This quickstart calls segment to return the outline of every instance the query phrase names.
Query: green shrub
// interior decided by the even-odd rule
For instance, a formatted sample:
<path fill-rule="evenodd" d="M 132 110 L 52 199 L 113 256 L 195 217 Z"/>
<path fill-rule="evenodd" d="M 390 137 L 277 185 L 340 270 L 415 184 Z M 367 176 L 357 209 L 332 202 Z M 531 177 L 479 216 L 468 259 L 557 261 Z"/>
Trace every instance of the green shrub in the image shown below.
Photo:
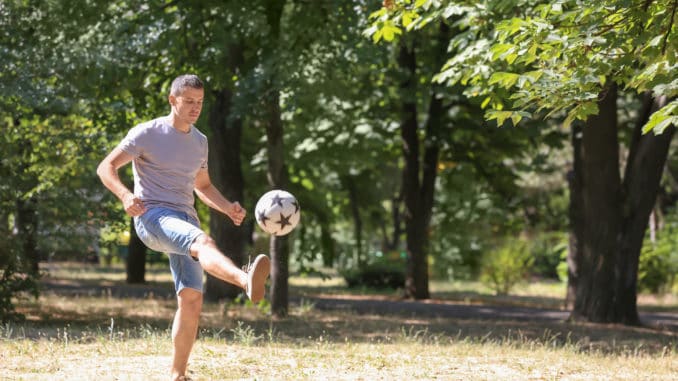
<path fill-rule="evenodd" d="M 560 279 L 559 268 L 564 256 L 566 259 L 568 248 L 568 234 L 563 232 L 546 232 L 538 235 L 535 239 L 531 241 L 530 250 L 534 259 L 534 265 L 532 269 L 532 273 L 537 276 L 550 279 Z"/>
<path fill-rule="evenodd" d="M 557 272 L 559 280 L 563 282 L 568 282 L 569 273 L 568 275 L 569 266 L 567 262 L 569 253 L 569 247 L 568 247 L 560 253 L 560 261 L 557 267 Z"/>
<path fill-rule="evenodd" d="M 0 322 L 4 323 L 10 321 L 23 320 L 24 316 L 16 312 L 14 302 L 16 299 L 27 298 L 30 294 L 37 299 L 38 293 L 37 274 L 33 274 L 29 269 L 30 265 L 20 257 L 20 250 L 16 240 L 1 240 L 4 242 L 0 246 L 0 250 L 3 254 L 0 257 Z"/>
<path fill-rule="evenodd" d="M 405 264 L 400 261 L 378 260 L 360 267 L 348 269 L 341 271 L 341 274 L 350 288 L 365 287 L 380 289 L 393 289 L 404 288 L 405 282 Z"/>
<path fill-rule="evenodd" d="M 675 282 L 678 271 L 678 237 L 676 237 L 677 229 L 667 226 L 658 233 L 657 240 L 653 243 L 650 239 L 645 239 L 639 260 L 638 279 L 638 287 L 639 291 L 644 291 L 653 293 L 670 292 Z"/>
<path fill-rule="evenodd" d="M 534 258 L 525 241 L 517 239 L 507 239 L 501 246 L 494 250 L 488 252 L 483 256 L 481 272 L 481 281 L 489 287 L 499 295 L 507 295 L 515 285 L 522 281 L 529 275 L 534 263 Z"/>

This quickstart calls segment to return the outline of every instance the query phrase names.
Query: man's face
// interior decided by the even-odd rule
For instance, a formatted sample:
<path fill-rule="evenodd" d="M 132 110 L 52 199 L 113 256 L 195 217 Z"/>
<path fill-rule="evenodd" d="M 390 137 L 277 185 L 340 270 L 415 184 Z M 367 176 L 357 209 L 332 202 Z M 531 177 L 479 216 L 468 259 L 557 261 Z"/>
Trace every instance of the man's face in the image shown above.
<path fill-rule="evenodd" d="M 184 88 L 184 90 L 179 96 L 174 96 L 170 95 L 169 100 L 175 111 L 177 117 L 181 120 L 190 124 L 194 124 L 198 119 L 200 115 L 203 103 L 204 95 L 204 89 L 189 88 Z"/>

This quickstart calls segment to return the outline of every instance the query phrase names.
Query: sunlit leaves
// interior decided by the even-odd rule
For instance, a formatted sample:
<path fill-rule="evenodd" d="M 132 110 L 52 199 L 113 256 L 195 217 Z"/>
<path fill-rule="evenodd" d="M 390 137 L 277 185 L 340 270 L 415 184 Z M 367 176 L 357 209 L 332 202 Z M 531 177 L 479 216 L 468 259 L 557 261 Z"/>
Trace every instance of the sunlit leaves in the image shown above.
<path fill-rule="evenodd" d="M 489 79 L 489 84 L 498 84 L 503 87 L 507 88 L 511 88 L 518 80 L 521 76 L 519 74 L 503 72 L 494 72 Z"/>
<path fill-rule="evenodd" d="M 665 129 L 672 125 L 678 126 L 678 100 L 674 100 L 656 112 L 652 114 L 647 124 L 643 128 L 643 132 L 646 133 L 652 131 L 656 134 L 660 134 L 664 132 Z"/>
<path fill-rule="evenodd" d="M 388 20 L 381 24 L 381 27 L 377 28 L 373 35 L 372 33 L 372 38 L 375 43 L 379 42 L 382 38 L 386 41 L 390 42 L 394 40 L 395 36 L 402 34 L 402 30 L 398 27 L 392 22 Z"/>
<path fill-rule="evenodd" d="M 488 120 L 496 120 L 498 126 L 502 126 L 506 120 L 510 120 L 514 126 L 517 126 L 520 121 L 524 118 L 529 118 L 530 114 L 526 112 L 514 111 L 508 111 L 490 110 L 485 113 L 485 118 Z"/>
<path fill-rule="evenodd" d="M 631 6 L 625 0 L 609 0 L 592 3 L 573 0 L 545 1 L 539 4 L 517 0 L 510 1 L 496 0 L 481 3 L 449 0 L 442 2 L 425 2 L 412 4 L 406 1 L 380 17 L 382 23 L 391 20 L 399 26 L 400 15 L 406 10 L 419 12 L 421 21 L 447 19 L 461 30 L 453 39 L 452 44 L 456 49 L 435 80 L 451 85 L 460 84 L 467 87 L 465 94 L 471 97 L 482 97 L 483 106 L 489 106 L 489 97 L 500 95 L 502 91 L 508 91 L 514 107 L 523 112 L 538 113 L 545 110 L 550 116 L 564 112 L 566 125 L 576 119 L 585 119 L 593 112 L 598 112 L 593 105 L 598 93 L 604 89 L 607 81 L 614 81 L 623 87 L 637 92 L 652 91 L 655 96 L 675 97 L 678 92 L 675 74 L 678 70 L 676 35 L 678 22 L 674 21 L 678 5 L 670 0 L 653 1 Z M 675 110 L 660 112 L 651 125 L 660 128 L 670 125 Z M 499 121 L 510 118 L 507 110 L 502 112 L 485 114 Z M 422 27 L 425 23 L 407 19 L 410 25 Z"/>

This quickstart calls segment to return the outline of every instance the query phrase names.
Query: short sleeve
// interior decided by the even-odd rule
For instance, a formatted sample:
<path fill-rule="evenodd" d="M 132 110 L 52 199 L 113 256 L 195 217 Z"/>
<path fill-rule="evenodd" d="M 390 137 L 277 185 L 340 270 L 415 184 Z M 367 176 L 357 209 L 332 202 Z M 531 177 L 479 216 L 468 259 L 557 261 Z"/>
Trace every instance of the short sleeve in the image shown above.
<path fill-rule="evenodd" d="M 204 147 L 203 159 L 200 166 L 201 169 L 208 169 L 208 145 L 206 141 L 205 140 Z"/>
<path fill-rule="evenodd" d="M 136 158 L 142 155 L 142 147 L 141 142 L 142 136 L 145 130 L 142 126 L 136 126 L 129 131 L 125 138 L 119 143 L 118 148 Z"/>

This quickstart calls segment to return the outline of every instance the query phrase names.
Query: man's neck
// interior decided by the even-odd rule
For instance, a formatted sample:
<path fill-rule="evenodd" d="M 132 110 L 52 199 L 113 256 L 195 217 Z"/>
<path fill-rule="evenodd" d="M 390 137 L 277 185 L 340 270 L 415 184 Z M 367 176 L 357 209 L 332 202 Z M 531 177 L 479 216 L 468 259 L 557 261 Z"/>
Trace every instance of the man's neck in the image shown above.
<path fill-rule="evenodd" d="M 168 122 L 176 129 L 180 132 L 184 133 L 188 133 L 190 131 L 191 125 L 188 123 L 184 123 L 179 120 L 178 119 L 174 113 L 170 113 L 168 117 Z"/>

